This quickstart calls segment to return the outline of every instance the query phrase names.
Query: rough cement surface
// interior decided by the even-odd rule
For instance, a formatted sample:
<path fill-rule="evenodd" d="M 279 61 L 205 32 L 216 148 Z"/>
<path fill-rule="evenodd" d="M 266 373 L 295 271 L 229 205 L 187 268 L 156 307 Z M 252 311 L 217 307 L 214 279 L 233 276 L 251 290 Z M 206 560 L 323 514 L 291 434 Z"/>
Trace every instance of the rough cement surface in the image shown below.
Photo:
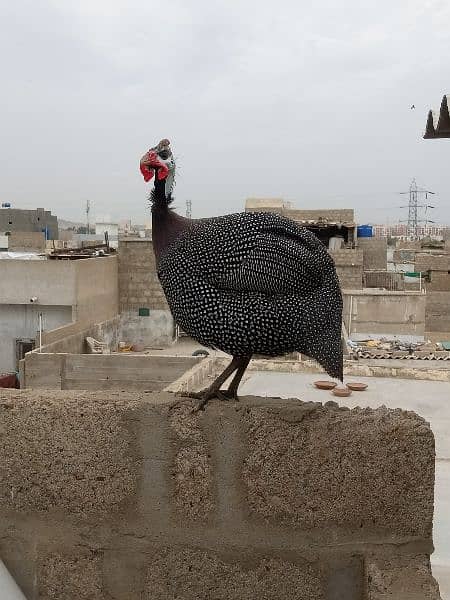
<path fill-rule="evenodd" d="M 85 393 L 67 395 L 63 404 L 59 396 L 50 392 L 39 393 L 35 392 L 0 398 L 0 506 L 5 509 L 24 511 L 51 511 L 56 510 L 82 515 L 95 513 L 106 515 L 135 493 L 136 465 L 130 454 L 131 439 L 122 419 L 126 403 L 102 401 L 95 402 Z"/>
<path fill-rule="evenodd" d="M 38 575 L 39 600 L 107 600 L 102 590 L 103 587 L 100 556 L 91 553 L 90 555 L 80 556 L 70 556 L 58 554 L 51 555 L 45 558 L 39 568 Z"/>
<path fill-rule="evenodd" d="M 376 409 L 339 409 L 333 401 L 327 408 L 318 403 L 301 403 L 289 409 L 272 408 L 247 411 L 249 452 L 245 460 L 243 477 L 247 487 L 247 498 L 251 512 L 270 521 L 279 521 L 303 528 L 344 526 L 353 529 L 386 529 L 393 534 L 422 536 L 431 534 L 433 509 L 434 455 L 434 438 L 427 423 L 417 415 L 400 410 Z"/>
<path fill-rule="evenodd" d="M 184 518 L 195 519 L 206 519 L 212 510 L 213 502 L 211 488 L 211 471 L 210 458 L 205 437 L 199 425 L 198 416 L 192 414 L 192 402 L 183 402 L 173 407 L 170 413 L 170 425 L 179 442 L 179 448 L 175 456 L 174 477 L 176 508 Z"/>
<path fill-rule="evenodd" d="M 433 500 L 433 439 L 427 424 L 413 413 L 387 409 L 341 410 L 336 404 L 249 397 L 240 403 L 212 402 L 203 413 L 191 414 L 192 401 L 165 393 L 145 393 L 0 390 L 0 555 L 30 600 L 81 600 L 203 599 L 232 600 L 256 598 L 274 599 L 367 600 L 367 566 L 381 559 L 400 565 L 397 579 L 380 576 L 395 591 L 404 564 L 395 561 L 409 556 L 426 555 L 431 551 L 431 519 Z M 407 589 L 414 593 L 421 591 L 428 576 L 430 589 L 434 586 L 428 564 L 423 562 L 423 577 Z M 410 600 L 414 595 L 397 593 L 395 600 Z M 379 572 L 390 570 L 378 565 Z"/>
<path fill-rule="evenodd" d="M 430 562 L 427 556 L 419 555 L 392 559 L 369 559 L 367 563 L 368 585 L 368 600 L 393 600 L 399 598 L 411 600 L 441 600 L 438 583 L 430 576 Z"/>
<path fill-rule="evenodd" d="M 148 567 L 145 600 L 253 600 L 257 598 L 268 600 L 323 600 L 324 596 L 320 574 L 309 564 L 298 565 L 275 559 L 263 559 L 252 566 L 225 560 L 214 554 L 190 549 L 177 551 L 169 550 L 154 557 Z"/>

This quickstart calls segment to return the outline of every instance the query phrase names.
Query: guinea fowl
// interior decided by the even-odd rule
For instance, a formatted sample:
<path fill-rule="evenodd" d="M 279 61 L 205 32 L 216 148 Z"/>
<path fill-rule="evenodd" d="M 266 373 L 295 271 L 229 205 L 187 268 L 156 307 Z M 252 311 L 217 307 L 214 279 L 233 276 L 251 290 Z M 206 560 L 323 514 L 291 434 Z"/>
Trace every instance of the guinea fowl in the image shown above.
<path fill-rule="evenodd" d="M 342 298 L 333 260 L 322 243 L 308 230 L 289 219 L 274 213 L 239 213 L 219 217 L 194 220 L 177 215 L 170 207 L 175 166 L 168 140 L 163 140 L 141 159 L 141 170 L 147 182 L 156 172 L 154 187 L 151 193 L 153 240 L 158 276 L 174 319 L 184 332 L 206 347 L 219 349 L 233 357 L 229 365 L 208 388 L 196 396 L 200 399 L 199 408 L 203 408 L 211 398 L 237 399 L 238 386 L 253 354 L 277 356 L 296 351 L 315 359 L 331 377 L 343 380 L 343 357 L 341 337 Z M 222 385 L 234 374 L 227 390 L 221 390 Z"/>

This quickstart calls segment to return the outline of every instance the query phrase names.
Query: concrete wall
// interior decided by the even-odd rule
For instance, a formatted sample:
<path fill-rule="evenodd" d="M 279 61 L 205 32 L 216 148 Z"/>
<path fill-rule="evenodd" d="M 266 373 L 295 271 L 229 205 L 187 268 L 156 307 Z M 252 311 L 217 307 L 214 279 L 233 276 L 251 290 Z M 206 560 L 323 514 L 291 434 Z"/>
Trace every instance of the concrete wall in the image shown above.
<path fill-rule="evenodd" d="M 245 212 L 257 212 L 261 211 L 268 212 L 275 212 L 283 215 L 297 221 L 317 221 L 321 219 L 331 222 L 338 222 L 345 223 L 354 222 L 354 209 L 298 209 L 292 208 L 290 203 L 278 198 L 250 198 L 246 200 Z"/>
<path fill-rule="evenodd" d="M 363 273 L 363 251 L 359 249 L 342 249 L 329 252 L 330 253 L 336 265 L 336 269 L 342 289 L 362 289 Z"/>
<path fill-rule="evenodd" d="M 15 370 L 15 339 L 22 337 L 35 338 L 38 330 L 38 314 L 42 312 L 44 319 L 43 325 L 46 332 L 67 325 L 71 325 L 70 334 L 81 331 L 95 324 L 115 317 L 118 313 L 118 272 L 117 257 L 108 257 L 73 261 L 63 261 L 45 260 L 41 261 L 9 260 L 0 260 L 0 280 L 4 282 L 0 289 L 0 370 Z M 37 303 L 30 303 L 30 297 L 37 297 Z M 65 333 L 69 335 L 68 329 Z"/>
<path fill-rule="evenodd" d="M 20 338 L 25 338 L 36 339 L 39 328 L 39 314 L 42 313 L 43 317 L 43 327 L 53 329 L 71 321 L 72 315 L 71 307 L 63 306 L 50 306 L 29 304 L 27 305 L 16 305 L 0 304 L 0 372 L 13 372 L 17 370 L 16 355 L 16 340 Z"/>
<path fill-rule="evenodd" d="M 415 250 L 405 249 L 397 249 L 393 251 L 393 262 L 402 264 L 407 263 L 414 263 L 416 252 Z"/>
<path fill-rule="evenodd" d="M 152 241 L 148 239 L 134 239 L 130 240 L 119 240 L 119 299 L 122 323 L 122 336 L 125 341 L 151 347 L 164 346 L 170 345 L 174 339 L 175 325 L 157 276 Z M 147 308 L 150 316 L 139 316 L 139 308 Z"/>
<path fill-rule="evenodd" d="M 428 291 L 426 297 L 426 327 L 427 331 L 436 332 L 450 332 L 450 292 L 446 291 Z"/>
<path fill-rule="evenodd" d="M 123 390 L 160 391 L 179 378 L 194 365 L 201 361 L 202 357 L 183 357 L 136 355 L 123 353 L 106 355 L 84 354 L 49 354 L 34 352 L 27 355 L 24 362 L 22 373 L 23 387 L 35 389 L 92 390 Z"/>
<path fill-rule="evenodd" d="M 8 209 L 0 209 L 0 231 L 5 232 L 5 231 L 36 232 L 40 232 L 47 227 L 49 239 L 58 239 L 58 224 L 57 217 L 51 214 L 52 213 L 41 208 L 33 210 L 16 209 L 10 208 Z"/>
<path fill-rule="evenodd" d="M 421 248 L 421 241 L 419 240 L 397 240 L 396 245 L 397 248 L 402 249 L 420 250 Z"/>
<path fill-rule="evenodd" d="M 44 233 L 36 232 L 26 232 L 12 231 L 9 237 L 9 245 L 8 247 L 9 251 L 30 252 L 44 252 L 46 248 L 46 241 Z"/>
<path fill-rule="evenodd" d="M 113 394 L 109 393 L 0 391 L 0 524 L 0 554 L 29 600 L 144 600 L 254 600 L 344 600 L 439 600 L 438 588 L 430 573 L 434 470 L 434 440 L 428 424 L 414 413 L 387 409 L 340 409 L 337 405 L 249 398 L 240 404 L 212 403 L 204 413 L 191 414 L 191 402 L 165 394 Z"/>
<path fill-rule="evenodd" d="M 117 350 L 119 341 L 120 323 L 120 317 L 117 316 L 112 319 L 92 325 L 88 327 L 77 322 L 69 324 L 59 328 L 54 329 L 43 334 L 43 343 L 42 352 L 49 353 L 63 353 L 82 354 L 87 352 L 86 337 L 91 337 L 99 341 L 106 343 L 111 351 Z"/>
<path fill-rule="evenodd" d="M 140 316 L 134 308 L 130 310 L 125 310 L 121 313 L 120 334 L 120 339 L 126 343 L 151 348 L 163 348 L 171 345 L 175 340 L 175 326 L 173 318 L 169 310 L 150 310 L 149 316 Z"/>
<path fill-rule="evenodd" d="M 423 336 L 425 331 L 425 311 L 426 295 L 419 292 L 387 292 L 375 289 L 344 291 L 343 301 L 344 299 L 343 319 L 349 335 L 353 333 L 376 334 L 389 334 Z"/>
<path fill-rule="evenodd" d="M 363 250 L 363 264 L 364 270 L 387 270 L 387 238 L 382 238 L 378 239 L 374 238 L 357 238 L 357 244 L 359 249 Z"/>
<path fill-rule="evenodd" d="M 0 279 L 3 283 L 0 287 L 0 304 L 29 304 L 31 296 L 36 296 L 40 304 L 62 306 L 60 305 L 71 306 L 76 304 L 76 281 L 75 274 L 78 261 L 59 261 L 47 260 L 31 261 L 11 259 L 0 261 Z M 102 259 L 88 259 L 92 260 L 104 260 Z"/>
<path fill-rule="evenodd" d="M 69 261 L 61 260 L 49 260 L 31 261 L 16 259 L 4 260 L 0 262 L 0 278 L 4 283 L 0 288 L 0 304 L 29 304 L 30 299 L 33 295 L 38 298 L 38 303 L 43 305 L 74 306 L 76 320 L 81 320 L 94 322 L 102 317 L 105 319 L 118 313 L 118 275 L 117 257 L 108 257 Z"/>
<path fill-rule="evenodd" d="M 354 209 L 314 209 L 310 210 L 306 209 L 287 209 L 282 213 L 294 220 L 299 221 L 317 221 L 321 219 L 331 222 L 352 223 L 354 222 Z"/>
<path fill-rule="evenodd" d="M 101 321 L 105 321 L 114 317 L 119 314 L 118 256 L 110 256 L 101 258 L 72 261 L 75 265 L 76 304 L 74 308 L 74 321 L 92 324 Z"/>
<path fill-rule="evenodd" d="M 429 278 L 425 283 L 427 291 L 426 314 L 426 330 L 433 333 L 432 337 L 437 336 L 441 341 L 447 339 L 450 328 L 450 255 L 443 254 L 439 255 L 421 253 L 416 255 L 415 260 L 415 269 L 418 271 L 429 271 Z"/>
<path fill-rule="evenodd" d="M 443 254 L 441 255 L 437 255 L 422 253 L 417 253 L 415 256 L 415 267 L 416 271 L 429 271 L 427 270 L 436 271 L 443 271 L 448 272 L 450 269 L 450 255 Z"/>

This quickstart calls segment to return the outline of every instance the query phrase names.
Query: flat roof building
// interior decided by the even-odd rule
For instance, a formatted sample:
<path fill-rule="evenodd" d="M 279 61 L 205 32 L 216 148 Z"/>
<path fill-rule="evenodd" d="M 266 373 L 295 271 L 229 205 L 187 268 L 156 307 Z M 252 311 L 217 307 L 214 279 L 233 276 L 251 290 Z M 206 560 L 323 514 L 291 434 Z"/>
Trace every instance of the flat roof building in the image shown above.
<path fill-rule="evenodd" d="M 30 210 L 6 207 L 0 209 L 0 233 L 3 234 L 15 231 L 20 232 L 39 232 L 44 233 L 46 239 L 58 239 L 59 235 L 58 222 L 57 217 L 51 214 L 51 212 L 41 208 Z"/>

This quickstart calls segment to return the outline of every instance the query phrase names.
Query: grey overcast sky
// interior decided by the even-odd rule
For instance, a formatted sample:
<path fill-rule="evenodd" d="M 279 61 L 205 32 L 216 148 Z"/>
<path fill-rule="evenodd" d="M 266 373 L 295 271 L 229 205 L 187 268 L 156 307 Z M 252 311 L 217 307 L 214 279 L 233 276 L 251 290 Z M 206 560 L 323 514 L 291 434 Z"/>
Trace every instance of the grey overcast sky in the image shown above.
<path fill-rule="evenodd" d="M 175 204 L 183 211 L 186 198 L 192 199 L 194 217 L 241 211 L 247 196 L 279 196 L 294 202 L 299 207 L 355 207 L 359 222 L 396 222 L 405 216 L 398 208 L 406 199 L 397 193 L 408 189 L 413 176 L 420 185 L 436 191 L 434 221 L 450 224 L 450 140 L 422 140 L 428 108 L 438 108 L 443 94 L 450 90 L 450 3 L 446 0 L 322 0 L 318 2 L 299 0 L 168 0 L 164 2 L 133 0 L 1 0 L 0 63 L 1 90 L 0 199 L 20 208 L 44 206 L 63 218 L 83 220 L 83 203 L 90 198 L 97 218 L 130 218 L 141 223 L 149 218 L 146 202 L 147 187 L 137 169 L 140 156 L 163 136 L 170 139 L 179 164 Z"/>

